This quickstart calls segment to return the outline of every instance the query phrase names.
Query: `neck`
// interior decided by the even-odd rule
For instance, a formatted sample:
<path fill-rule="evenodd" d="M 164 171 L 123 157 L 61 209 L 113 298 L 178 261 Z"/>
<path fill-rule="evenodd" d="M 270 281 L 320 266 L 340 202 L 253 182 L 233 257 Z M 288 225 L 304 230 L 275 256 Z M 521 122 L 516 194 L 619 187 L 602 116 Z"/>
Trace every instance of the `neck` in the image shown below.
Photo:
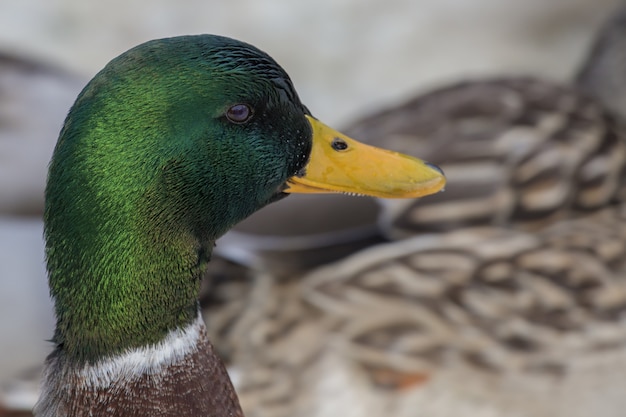
<path fill-rule="evenodd" d="M 85 364 L 73 370 L 82 381 L 87 389 L 99 389 L 122 383 L 127 380 L 133 380 L 142 377 L 146 374 L 156 375 L 167 371 L 167 368 L 178 364 L 188 356 L 196 352 L 200 344 L 204 342 L 201 337 L 205 336 L 204 323 L 199 313 L 193 323 L 183 328 L 179 328 L 171 331 L 157 344 L 130 349 L 119 355 L 108 359 L 102 359 L 93 364 Z"/>
<path fill-rule="evenodd" d="M 225 369 L 208 341 L 203 321 L 198 314 L 194 322 L 186 327 L 169 332 L 163 340 L 155 345 L 129 350 L 113 358 L 99 360 L 94 363 L 77 366 L 58 351 L 48 358 L 41 397 L 34 410 L 35 415 L 42 417 L 112 415 L 121 417 L 143 415 L 170 417 L 179 416 L 207 416 L 216 417 L 243 416 Z"/>
<path fill-rule="evenodd" d="M 203 200 L 196 206 L 189 206 L 190 195 L 178 195 L 183 192 L 196 193 L 178 185 L 180 165 L 159 159 L 161 155 L 148 147 L 150 137 L 129 134 L 130 128 L 122 126 L 105 137 L 99 134 L 98 120 L 89 119 L 81 123 L 96 126 L 80 132 L 72 129 L 73 119 L 80 118 L 80 113 L 69 117 L 58 144 L 50 168 L 46 197 L 45 223 L 46 249 L 50 288 L 55 304 L 57 323 L 54 340 L 61 352 L 77 363 L 90 362 L 121 353 L 128 349 L 158 343 L 172 330 L 189 325 L 196 317 L 200 279 L 208 261 L 214 240 L 219 232 L 193 221 L 199 218 L 212 219 L 211 204 Z"/>
<path fill-rule="evenodd" d="M 180 225 L 170 224 L 170 220 L 145 214 L 145 204 L 135 210 L 135 204 L 130 204 L 127 210 L 121 207 L 108 215 L 101 212 L 101 205 L 92 200 L 93 208 L 83 215 L 74 214 L 69 207 L 55 209 L 56 216 L 48 215 L 46 231 L 50 286 L 56 307 L 57 325 L 54 340 L 66 355 L 78 362 L 91 362 L 135 348 L 155 344 L 164 339 L 169 331 L 187 326 L 197 317 L 199 283 L 210 253 L 211 243 L 202 241 Z M 97 225 L 91 219 L 98 219 Z"/>

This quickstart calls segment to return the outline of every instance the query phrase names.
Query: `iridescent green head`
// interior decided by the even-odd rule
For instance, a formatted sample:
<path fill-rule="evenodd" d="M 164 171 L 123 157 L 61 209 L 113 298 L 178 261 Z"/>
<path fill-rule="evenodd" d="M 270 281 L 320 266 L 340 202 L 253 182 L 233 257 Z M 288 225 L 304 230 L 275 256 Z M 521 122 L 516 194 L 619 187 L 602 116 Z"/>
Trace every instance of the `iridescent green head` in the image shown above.
<path fill-rule="evenodd" d="M 186 325 L 196 318 L 199 280 L 209 258 L 214 241 L 237 222 L 288 192 L 352 192 L 390 197 L 416 197 L 440 190 L 445 182 L 439 170 L 416 159 L 360 146 L 312 118 L 300 101 L 287 74 L 271 57 L 250 45 L 224 37 L 201 35 L 151 41 L 132 49 L 110 62 L 82 91 L 68 115 L 51 162 L 46 193 L 45 229 L 50 288 L 56 305 L 57 325 L 54 340 L 64 355 L 79 362 L 92 361 L 130 348 L 158 342 L 169 330 Z"/>
<path fill-rule="evenodd" d="M 131 339 L 144 342 L 157 340 L 163 332 L 196 316 L 197 281 L 215 240 L 237 222 L 281 195 L 287 179 L 303 168 L 311 150 L 311 127 L 288 75 L 268 55 L 247 44 L 219 36 L 189 36 L 146 42 L 110 62 L 82 91 L 67 118 L 52 159 L 46 193 L 46 238 L 51 290 L 56 302 L 58 323 L 55 341 L 72 353 L 87 359 L 126 347 Z"/>

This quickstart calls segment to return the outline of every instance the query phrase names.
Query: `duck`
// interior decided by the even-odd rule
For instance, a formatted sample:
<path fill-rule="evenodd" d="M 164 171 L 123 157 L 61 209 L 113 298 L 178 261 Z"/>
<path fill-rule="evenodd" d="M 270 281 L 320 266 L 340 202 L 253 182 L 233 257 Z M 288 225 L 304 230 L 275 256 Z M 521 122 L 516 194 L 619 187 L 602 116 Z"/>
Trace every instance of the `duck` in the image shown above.
<path fill-rule="evenodd" d="M 359 143 L 316 120 L 300 101 L 288 75 L 269 55 L 247 43 L 216 35 L 192 35 L 148 41 L 111 60 L 82 90 L 66 118 L 50 163 L 45 195 L 44 221 L 47 271 L 56 318 L 52 353 L 46 358 L 41 394 L 34 410 L 35 416 L 243 416 L 226 369 L 210 344 L 199 310 L 200 279 L 208 264 L 216 239 L 239 221 L 264 206 L 294 193 L 342 192 L 393 198 L 419 198 L 442 190 L 446 180 L 439 168 L 419 159 Z"/>
<path fill-rule="evenodd" d="M 350 415 L 360 417 L 375 415 L 445 417 L 460 415 L 533 417 L 574 416 L 617 417 L 623 415 L 626 362 L 624 227 L 625 114 L 603 100 L 593 87 L 611 79 L 614 94 L 624 73 L 619 62 L 607 58 L 622 56 L 626 9 L 621 9 L 601 28 L 576 76 L 567 84 L 530 76 L 504 76 L 456 82 L 374 113 L 341 130 L 367 143 L 416 154 L 440 166 L 447 175 L 446 191 L 422 200 L 381 200 L 378 226 L 384 241 L 338 260 L 287 276 L 262 267 L 234 288 L 222 289 L 220 303 L 210 306 L 209 328 L 224 345 L 238 371 L 237 386 L 243 408 L 249 415 L 261 417 Z"/>
<path fill-rule="evenodd" d="M 341 260 L 317 268 L 294 280 L 286 281 L 266 272 L 256 274 L 244 311 L 230 332 L 237 343 L 231 362 L 237 371 L 236 388 L 246 415 L 262 417 L 349 415 L 363 417 L 372 415 L 446 417 L 457 415 L 534 417 L 563 416 L 587 416 L 618 417 L 623 412 L 626 362 L 626 283 L 624 279 L 626 208 L 623 204 L 596 211 L 591 215 L 558 222 L 538 232 L 492 226 L 474 226 L 445 232 L 427 233 L 398 241 L 376 245 Z"/>
<path fill-rule="evenodd" d="M 294 376 L 300 389 L 344 383 L 343 397 L 335 406 L 346 411 L 348 398 L 370 398 L 354 415 L 365 416 L 375 409 L 378 415 L 410 416 L 417 410 L 424 416 L 480 415 L 549 416 L 619 416 L 626 404 L 621 394 L 626 386 L 626 338 L 625 221 L 626 206 L 620 203 L 578 218 L 561 221 L 535 232 L 495 226 L 472 226 L 447 232 L 429 233 L 372 247 L 342 260 L 317 269 L 304 277 L 299 291 L 308 308 L 315 307 L 328 326 L 325 344 L 312 354 L 322 356 L 311 365 L 301 362 L 303 377 Z M 297 392 L 292 406 L 315 409 L 316 403 Z M 317 412 L 303 415 L 323 415 L 319 407 Z"/>
<path fill-rule="evenodd" d="M 430 92 L 356 122 L 345 131 L 370 144 L 386 143 L 390 149 L 420 151 L 444 169 L 450 180 L 446 193 L 418 203 L 407 201 L 379 201 L 382 209 L 377 219 L 382 233 L 390 240 L 398 240 L 426 232 L 445 231 L 479 225 L 511 227 L 532 231 L 540 230 L 556 222 L 587 214 L 623 199 L 624 191 L 623 173 L 626 165 L 626 144 L 621 116 L 610 111 L 599 101 L 582 92 L 576 85 L 568 85 L 528 76 L 504 76 L 478 80 L 465 80 Z"/>

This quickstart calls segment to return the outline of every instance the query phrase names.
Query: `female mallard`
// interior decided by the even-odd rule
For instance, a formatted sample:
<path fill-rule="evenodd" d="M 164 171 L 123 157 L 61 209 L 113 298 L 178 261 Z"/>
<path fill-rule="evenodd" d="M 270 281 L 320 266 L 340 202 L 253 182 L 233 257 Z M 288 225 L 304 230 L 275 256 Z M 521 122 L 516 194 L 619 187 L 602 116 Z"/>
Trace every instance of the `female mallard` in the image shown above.
<path fill-rule="evenodd" d="M 46 250 L 49 284 L 56 310 L 55 351 L 47 358 L 41 398 L 35 408 L 36 416 L 233 416 L 242 414 L 224 366 L 211 347 L 199 314 L 198 295 L 201 274 L 205 271 L 216 239 L 233 225 L 261 207 L 290 193 L 346 192 L 389 197 L 416 197 L 439 191 L 445 182 L 439 169 L 411 157 L 358 144 L 314 119 L 301 103 L 286 72 L 266 54 L 245 43 L 218 36 L 200 35 L 150 41 L 128 51 L 109 63 L 80 93 L 66 120 L 52 158 L 46 191 L 45 222 Z"/>

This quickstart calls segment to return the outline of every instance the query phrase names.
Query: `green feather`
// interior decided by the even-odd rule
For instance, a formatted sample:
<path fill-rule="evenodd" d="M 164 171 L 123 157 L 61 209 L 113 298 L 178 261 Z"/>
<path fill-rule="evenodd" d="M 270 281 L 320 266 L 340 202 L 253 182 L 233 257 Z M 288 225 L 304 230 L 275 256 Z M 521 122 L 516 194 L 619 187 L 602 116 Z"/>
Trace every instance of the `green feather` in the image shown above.
<path fill-rule="evenodd" d="M 311 150 L 311 128 L 304 115 L 308 113 L 300 101 L 287 74 L 266 54 L 249 45 L 224 37 L 201 35 L 151 41 L 136 47 L 113 60 L 84 88 L 67 117 L 51 162 L 46 193 L 45 224 L 46 248 L 51 292 L 56 304 L 57 326 L 54 340 L 67 357 L 78 362 L 90 362 L 132 348 L 160 341 L 169 330 L 189 324 L 196 317 L 199 280 L 209 259 L 214 241 L 234 224 L 280 196 L 286 180 L 303 169 Z M 224 117 L 228 108 L 239 103 L 246 103 L 255 111 L 248 123 L 236 124 Z"/>

